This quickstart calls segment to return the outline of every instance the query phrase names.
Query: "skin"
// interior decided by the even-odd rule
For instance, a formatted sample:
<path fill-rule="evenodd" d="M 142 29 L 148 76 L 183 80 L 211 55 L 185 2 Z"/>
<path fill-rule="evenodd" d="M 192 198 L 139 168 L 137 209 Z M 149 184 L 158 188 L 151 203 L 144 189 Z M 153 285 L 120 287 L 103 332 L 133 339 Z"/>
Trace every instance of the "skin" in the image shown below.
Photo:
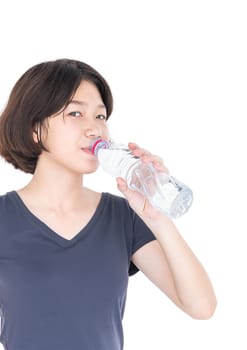
<path fill-rule="evenodd" d="M 91 83 L 82 81 L 73 99 L 74 103 L 70 104 L 63 113 L 48 118 L 48 131 L 42 130 L 42 140 L 49 152 L 42 152 L 39 158 L 35 172 L 29 184 L 17 192 L 29 210 L 52 229 L 66 239 L 71 239 L 87 224 L 93 215 L 102 195 L 83 186 L 83 175 L 96 171 L 98 164 L 96 157 L 89 152 L 88 148 L 93 139 L 99 136 L 107 139 L 109 134 L 106 122 L 106 111 L 97 88 Z M 205 270 L 194 254 L 188 246 L 172 221 L 164 214 L 153 208 L 145 198 L 138 193 L 129 189 L 122 178 L 116 179 L 118 189 L 125 197 L 133 209 L 153 232 L 157 239 L 143 246 L 132 256 L 132 260 L 137 267 L 182 310 L 193 318 L 200 319 L 209 319 L 213 314 L 216 307 L 216 298 L 211 283 Z M 130 150 L 144 162 L 151 162 L 158 171 L 168 172 L 161 158 L 153 154 L 133 143 L 129 143 Z M 37 143 L 37 136 L 34 132 L 33 138 Z"/>

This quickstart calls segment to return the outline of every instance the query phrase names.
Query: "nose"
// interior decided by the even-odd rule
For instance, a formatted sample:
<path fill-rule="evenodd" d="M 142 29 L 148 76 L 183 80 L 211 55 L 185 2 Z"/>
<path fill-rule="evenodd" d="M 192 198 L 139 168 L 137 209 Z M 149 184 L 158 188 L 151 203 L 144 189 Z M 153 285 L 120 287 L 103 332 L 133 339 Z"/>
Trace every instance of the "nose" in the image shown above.
<path fill-rule="evenodd" d="M 92 138 L 96 138 L 102 135 L 100 134 L 102 133 L 101 129 L 97 123 L 93 121 L 88 121 L 87 126 L 86 124 L 84 131 L 85 129 L 85 135 L 88 137 Z"/>

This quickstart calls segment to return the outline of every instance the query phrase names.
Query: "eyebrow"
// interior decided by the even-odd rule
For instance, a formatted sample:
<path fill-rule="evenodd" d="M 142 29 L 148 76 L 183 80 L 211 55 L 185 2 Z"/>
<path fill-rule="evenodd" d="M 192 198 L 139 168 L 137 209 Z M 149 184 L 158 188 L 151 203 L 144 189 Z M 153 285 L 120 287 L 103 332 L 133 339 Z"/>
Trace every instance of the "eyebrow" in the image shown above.
<path fill-rule="evenodd" d="M 76 105 L 87 106 L 89 105 L 85 102 L 77 100 L 73 100 L 67 105 L 75 104 Z M 97 108 L 106 109 L 106 106 L 103 104 L 99 104 L 98 103 Z"/>

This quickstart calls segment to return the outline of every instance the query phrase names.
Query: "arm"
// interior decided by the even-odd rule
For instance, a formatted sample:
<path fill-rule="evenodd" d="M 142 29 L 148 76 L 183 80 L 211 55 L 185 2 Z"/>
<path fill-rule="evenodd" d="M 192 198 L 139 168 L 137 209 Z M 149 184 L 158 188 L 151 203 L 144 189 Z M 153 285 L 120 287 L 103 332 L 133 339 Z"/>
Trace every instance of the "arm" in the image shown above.
<path fill-rule="evenodd" d="M 165 215 L 159 211 L 154 209 L 140 194 L 130 190 L 123 179 L 118 178 L 118 188 L 122 192 L 129 202 L 131 206 L 151 230 L 157 239 L 157 241 L 150 242 L 141 248 L 133 255 L 132 260 L 135 265 L 182 310 L 194 318 L 199 319 L 208 319 L 214 312 L 216 305 L 216 298 L 210 281 L 203 267 L 186 243 L 171 220 Z M 132 152 L 136 155 L 141 157 L 145 161 L 151 161 L 156 167 L 162 171 L 166 171 L 158 157 L 153 156 L 146 151 L 133 144 Z"/>

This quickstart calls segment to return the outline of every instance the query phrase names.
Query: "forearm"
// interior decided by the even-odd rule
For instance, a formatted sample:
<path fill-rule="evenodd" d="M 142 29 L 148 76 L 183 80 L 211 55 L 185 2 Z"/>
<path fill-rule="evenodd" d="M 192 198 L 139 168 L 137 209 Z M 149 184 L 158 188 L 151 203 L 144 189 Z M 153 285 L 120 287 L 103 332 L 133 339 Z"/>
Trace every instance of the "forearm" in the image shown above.
<path fill-rule="evenodd" d="M 138 193 L 129 189 L 124 179 L 118 178 L 118 188 L 127 198 L 131 207 L 142 219 L 155 235 L 164 254 L 163 258 L 159 259 L 158 270 L 149 272 L 149 278 L 153 280 L 152 275 L 155 275 L 156 285 L 162 289 L 163 285 L 165 294 L 168 283 L 170 285 L 168 294 L 172 299 L 176 303 L 186 312 L 195 318 L 209 318 L 213 313 L 216 306 L 216 298 L 210 281 L 206 272 L 201 264 L 186 243 L 171 220 L 166 216 L 152 207 L 146 199 Z M 147 265 L 146 257 L 141 255 L 137 261 L 145 266 L 144 270 L 151 270 Z M 154 259 L 158 258 L 154 256 Z"/>
<path fill-rule="evenodd" d="M 165 216 L 163 214 L 155 220 L 143 219 L 155 235 L 163 250 L 170 269 L 176 290 L 177 296 L 184 310 L 192 315 L 196 315 L 199 308 L 201 310 L 205 308 L 205 313 L 215 310 L 216 300 L 215 295 L 209 278 L 205 270 L 179 233 L 173 222 Z"/>

